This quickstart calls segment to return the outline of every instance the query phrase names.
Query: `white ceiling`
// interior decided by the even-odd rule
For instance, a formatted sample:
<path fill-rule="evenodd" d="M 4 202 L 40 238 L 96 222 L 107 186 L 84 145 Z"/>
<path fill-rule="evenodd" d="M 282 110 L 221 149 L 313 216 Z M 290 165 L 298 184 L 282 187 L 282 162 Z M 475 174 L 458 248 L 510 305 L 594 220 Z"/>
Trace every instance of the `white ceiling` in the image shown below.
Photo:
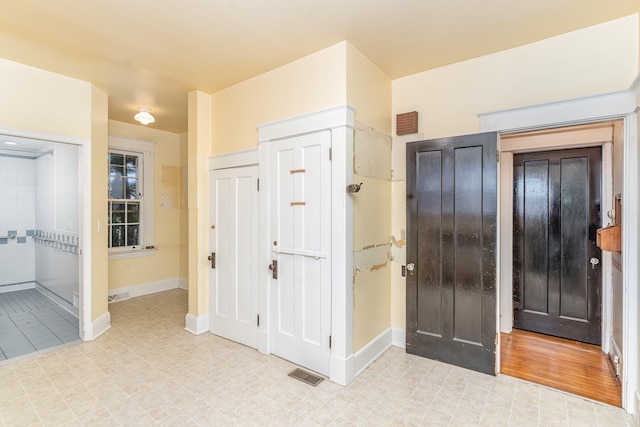
<path fill-rule="evenodd" d="M 109 94 L 109 118 L 134 124 L 133 117 L 140 107 L 148 107 L 156 117 L 154 128 L 175 132 L 185 131 L 187 127 L 187 92 L 196 89 L 212 93 L 342 41 L 347 40 L 392 79 L 517 46 L 640 12 L 637 0 L 284 0 L 0 0 L 0 56 L 9 59 L 92 82 Z"/>

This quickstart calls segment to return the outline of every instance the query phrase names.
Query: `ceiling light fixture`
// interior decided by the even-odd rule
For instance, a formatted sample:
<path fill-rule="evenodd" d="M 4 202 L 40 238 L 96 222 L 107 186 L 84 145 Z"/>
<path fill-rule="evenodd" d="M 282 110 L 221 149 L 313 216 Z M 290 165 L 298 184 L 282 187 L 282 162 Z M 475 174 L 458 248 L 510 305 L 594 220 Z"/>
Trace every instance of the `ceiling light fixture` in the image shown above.
<path fill-rule="evenodd" d="M 141 109 L 139 113 L 137 113 L 134 117 L 134 119 L 144 125 L 147 125 L 155 122 L 155 118 L 151 115 L 147 109 Z"/>
<path fill-rule="evenodd" d="M 17 142 L 9 141 L 4 141 L 4 144 L 9 145 L 18 145 L 18 143 Z"/>

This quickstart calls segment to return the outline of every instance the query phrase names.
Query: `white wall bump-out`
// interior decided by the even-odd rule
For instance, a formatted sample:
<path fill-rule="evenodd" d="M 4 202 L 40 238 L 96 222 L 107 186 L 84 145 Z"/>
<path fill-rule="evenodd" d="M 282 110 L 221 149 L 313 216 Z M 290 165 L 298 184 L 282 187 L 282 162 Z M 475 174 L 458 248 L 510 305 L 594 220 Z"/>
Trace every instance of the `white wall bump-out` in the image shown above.
<path fill-rule="evenodd" d="M 207 313 L 207 315 L 199 316 L 197 317 L 189 313 L 187 313 L 185 321 L 185 330 L 195 335 L 199 335 L 209 331 L 209 317 Z"/>

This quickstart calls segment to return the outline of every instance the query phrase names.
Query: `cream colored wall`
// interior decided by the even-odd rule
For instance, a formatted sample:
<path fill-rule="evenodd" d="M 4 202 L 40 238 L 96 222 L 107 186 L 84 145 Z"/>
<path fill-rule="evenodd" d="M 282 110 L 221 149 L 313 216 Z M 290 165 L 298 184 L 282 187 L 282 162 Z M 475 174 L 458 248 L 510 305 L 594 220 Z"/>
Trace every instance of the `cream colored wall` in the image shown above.
<path fill-rule="evenodd" d="M 91 105 L 92 89 L 89 83 L 14 62 L 0 59 L 0 93 L 2 94 L 0 102 L 0 124 L 5 127 L 83 138 L 90 138 L 92 129 L 92 114 Z"/>
<path fill-rule="evenodd" d="M 186 132 L 179 134 L 180 140 L 180 173 L 181 187 L 180 192 L 181 196 L 180 201 L 181 214 L 180 243 L 180 272 L 179 276 L 181 280 L 181 286 L 185 286 L 188 279 L 188 262 L 189 258 L 188 243 L 188 196 L 187 192 L 188 188 L 187 181 L 188 163 L 188 134 Z"/>
<path fill-rule="evenodd" d="M 347 77 L 346 89 L 347 93 L 347 103 L 356 108 L 355 117 L 357 121 L 387 135 L 391 133 L 391 100 L 391 80 L 367 58 L 350 44 L 346 43 L 346 49 L 347 61 L 346 65 Z"/>
<path fill-rule="evenodd" d="M 96 320 L 108 312 L 108 240 L 107 232 L 108 208 L 107 204 L 108 186 L 108 165 L 107 161 L 108 151 L 108 94 L 95 87 L 91 87 L 91 195 L 91 228 L 92 232 L 91 241 L 91 321 Z M 98 232 L 98 221 L 102 224 L 102 231 Z"/>
<path fill-rule="evenodd" d="M 208 315 L 208 282 L 209 268 L 207 257 L 209 248 L 208 231 L 209 209 L 208 178 L 208 157 L 210 153 L 212 137 L 212 96 L 199 91 L 193 91 L 188 94 L 188 147 L 187 151 L 188 163 L 188 249 L 189 253 L 188 264 L 188 306 L 189 314 L 196 317 L 202 317 Z"/>
<path fill-rule="evenodd" d="M 215 155 L 253 148 L 257 147 L 257 125 L 344 104 L 346 100 L 346 52 L 347 44 L 343 42 L 223 90 L 212 95 L 212 119 L 213 127 L 210 154 Z"/>
<path fill-rule="evenodd" d="M 347 63 L 347 103 L 355 108 L 356 127 L 354 136 L 353 183 L 363 183 L 360 192 L 352 194 L 353 208 L 353 260 L 353 287 L 354 299 L 353 322 L 353 352 L 356 352 L 391 326 L 390 308 L 391 288 L 391 256 L 390 252 L 391 218 L 390 200 L 391 194 L 391 139 L 389 135 L 391 130 L 391 80 L 354 47 L 347 43 L 346 47 Z"/>
<path fill-rule="evenodd" d="M 180 276 L 180 264 L 182 255 L 181 240 L 181 232 L 187 219 L 183 214 L 181 203 L 182 196 L 181 161 L 182 142 L 179 134 L 162 131 L 147 127 L 109 120 L 109 135 L 120 136 L 147 141 L 155 142 L 154 165 L 154 199 L 155 245 L 158 249 L 151 256 L 113 260 L 109 260 L 109 290 L 113 289 L 166 280 L 178 280 Z"/>
<path fill-rule="evenodd" d="M 638 20 L 636 15 L 544 40 L 539 42 L 413 75 L 393 81 L 392 115 L 410 111 L 419 111 L 419 128 L 426 138 L 430 138 L 475 133 L 479 131 L 478 113 L 487 112 L 618 90 L 627 89 L 636 76 L 638 69 Z M 392 283 L 394 305 L 391 310 L 394 327 L 404 328 L 404 280 L 393 274 Z M 394 204 L 394 233 L 405 228 L 404 215 L 400 214 L 402 208 Z M 404 193 L 404 182 L 398 181 L 392 188 L 394 203 L 401 203 L 400 193 Z M 394 156 L 404 156 L 404 150 L 394 148 Z M 404 170 L 393 171 L 404 177 Z M 394 165 L 403 164 L 394 158 Z"/>

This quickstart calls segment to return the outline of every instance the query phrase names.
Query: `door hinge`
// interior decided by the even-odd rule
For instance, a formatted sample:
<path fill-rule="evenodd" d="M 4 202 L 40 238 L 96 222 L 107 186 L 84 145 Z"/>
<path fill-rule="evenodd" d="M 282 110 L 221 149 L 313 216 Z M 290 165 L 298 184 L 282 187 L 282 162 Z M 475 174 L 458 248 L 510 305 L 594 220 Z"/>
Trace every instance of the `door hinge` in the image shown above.
<path fill-rule="evenodd" d="M 331 162 L 332 158 L 332 147 L 330 147 L 329 150 L 329 159 Z"/>
<path fill-rule="evenodd" d="M 257 325 L 259 328 L 260 324 L 260 318 L 258 313 L 257 315 Z"/>
<path fill-rule="evenodd" d="M 257 191 L 260 191 L 260 186 L 259 177 L 257 180 Z"/>
<path fill-rule="evenodd" d="M 215 252 L 211 252 L 211 255 L 207 258 L 211 263 L 211 268 L 214 269 L 216 268 L 216 254 Z"/>
<path fill-rule="evenodd" d="M 500 151 L 498 150 L 496 150 L 496 162 L 499 163 L 500 161 Z"/>
<path fill-rule="evenodd" d="M 329 347 L 331 350 L 332 344 L 332 338 L 330 335 L 329 340 Z"/>

